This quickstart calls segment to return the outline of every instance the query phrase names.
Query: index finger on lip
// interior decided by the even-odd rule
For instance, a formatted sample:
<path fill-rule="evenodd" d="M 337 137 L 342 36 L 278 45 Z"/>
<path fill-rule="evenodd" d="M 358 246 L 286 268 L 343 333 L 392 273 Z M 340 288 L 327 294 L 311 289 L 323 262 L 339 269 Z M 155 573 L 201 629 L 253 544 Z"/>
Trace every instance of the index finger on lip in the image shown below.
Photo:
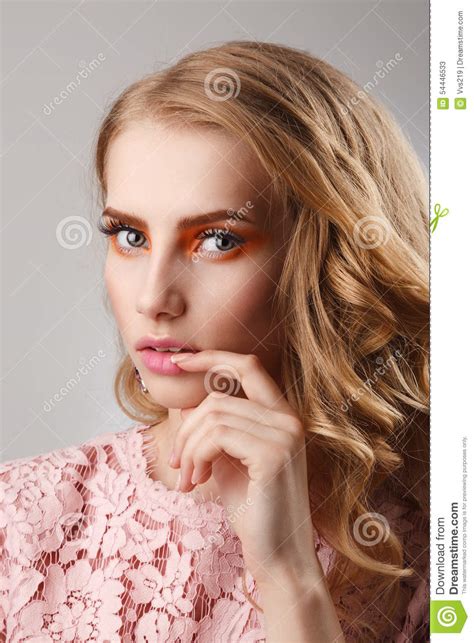
<path fill-rule="evenodd" d="M 227 374 L 230 379 L 238 379 L 245 393 L 249 399 L 277 411 L 287 412 L 290 406 L 275 381 L 264 367 L 258 357 L 252 354 L 243 354 L 219 350 L 207 349 L 194 354 L 189 359 L 175 362 L 184 369 L 191 371 L 208 371 L 215 370 L 217 379 L 221 371 L 224 378 Z"/>

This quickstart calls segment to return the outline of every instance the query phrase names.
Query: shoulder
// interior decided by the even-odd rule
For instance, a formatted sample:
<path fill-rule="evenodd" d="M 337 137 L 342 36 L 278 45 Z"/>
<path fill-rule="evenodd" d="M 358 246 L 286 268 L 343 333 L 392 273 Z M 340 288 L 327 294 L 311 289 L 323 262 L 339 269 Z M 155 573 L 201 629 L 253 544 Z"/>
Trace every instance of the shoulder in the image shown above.
<path fill-rule="evenodd" d="M 27 457 L 13 459 L 0 463 L 0 489 L 3 493 L 0 497 L 0 501 L 14 500 L 10 494 L 8 500 L 5 496 L 7 488 L 11 493 L 14 489 L 21 492 L 22 484 L 35 483 L 45 483 L 47 489 L 47 483 L 54 484 L 59 482 L 64 472 L 82 467 L 90 467 L 95 465 L 97 460 L 96 455 L 98 450 L 108 444 L 114 442 L 115 434 L 111 433 L 106 433 L 94 437 L 82 443 L 61 448 Z"/>
<path fill-rule="evenodd" d="M 40 601 L 44 596 L 60 598 L 66 582 L 81 583 L 88 576 L 84 570 L 91 569 L 100 548 L 109 551 L 115 545 L 114 532 L 103 538 L 109 515 L 113 520 L 120 511 L 125 511 L 134 488 L 134 468 L 138 469 L 140 443 L 138 425 L 122 431 L 103 433 L 82 443 L 29 457 L 13 459 L 0 464 L 0 632 L 8 627 L 13 632 L 16 617 L 24 607 L 31 603 L 35 618 L 39 615 L 34 610 L 45 603 Z M 85 561 L 82 551 L 87 552 Z"/>
<path fill-rule="evenodd" d="M 127 437 L 133 429 L 120 432 L 103 433 L 79 444 L 28 457 L 10 460 L 0 464 L 0 556 L 5 559 L 11 558 L 23 565 L 30 564 L 43 547 L 54 549 L 54 540 L 58 533 L 57 524 L 64 525 L 75 518 L 82 511 L 86 495 L 90 496 L 97 493 L 91 487 L 101 476 L 105 477 L 109 471 L 115 474 L 127 467 Z"/>
<path fill-rule="evenodd" d="M 93 466 L 101 462 L 100 453 L 118 449 L 133 435 L 140 424 L 118 432 L 108 432 L 97 435 L 81 443 L 60 448 L 32 456 L 8 460 L 0 463 L 0 482 L 19 479 L 31 479 L 35 477 L 48 477 L 53 471 L 60 472 L 69 467 Z"/>

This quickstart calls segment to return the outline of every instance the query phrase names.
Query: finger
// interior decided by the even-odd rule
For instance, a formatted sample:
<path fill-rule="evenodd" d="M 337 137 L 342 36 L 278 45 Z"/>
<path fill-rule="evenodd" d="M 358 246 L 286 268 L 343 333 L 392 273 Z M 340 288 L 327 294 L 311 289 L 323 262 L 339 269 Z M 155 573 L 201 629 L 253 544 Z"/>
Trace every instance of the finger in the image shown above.
<path fill-rule="evenodd" d="M 211 373 L 211 369 L 216 369 L 216 372 L 228 373 L 229 380 L 234 379 L 238 380 L 248 398 L 267 407 L 277 411 L 288 412 L 292 409 L 275 381 L 263 366 L 259 358 L 253 354 L 242 354 L 226 351 L 207 349 L 197 353 L 185 354 L 176 354 L 172 356 L 171 360 L 185 370 L 194 372 L 205 371 Z"/>
<path fill-rule="evenodd" d="M 243 417 L 222 412 L 208 414 L 204 423 L 198 423 L 185 437 L 180 451 L 176 453 L 176 457 L 180 459 L 181 467 L 187 458 L 193 459 L 201 440 L 212 439 L 212 429 L 216 426 L 223 425 L 240 430 L 247 434 L 255 436 L 280 445 L 284 447 L 291 447 L 293 440 L 292 436 L 276 428 L 256 422 L 254 420 Z"/>
<path fill-rule="evenodd" d="M 282 452 L 289 454 L 296 453 L 299 449 L 304 448 L 304 439 L 301 434 L 299 441 L 296 436 L 262 424 L 256 423 L 251 420 L 237 416 L 221 414 L 217 422 L 212 424 L 208 421 L 205 425 L 200 425 L 189 437 L 184 445 L 181 457 L 181 477 L 189 475 L 191 482 L 196 482 L 204 471 L 208 479 L 209 462 L 199 462 L 198 452 L 202 444 L 213 439 L 213 431 L 216 427 L 225 426 L 242 432 L 243 436 L 252 436 L 265 440 L 267 447 L 267 456 L 275 451 Z"/>
<path fill-rule="evenodd" d="M 190 481 L 195 467 L 207 467 L 225 454 L 244 462 L 245 466 L 249 468 L 249 475 L 255 474 L 255 465 L 264 461 L 265 452 L 268 456 L 268 441 L 247 432 L 224 425 L 217 425 L 207 432 L 206 439 L 201 439 L 193 455 L 183 452 L 179 490 L 186 491 L 188 487 L 195 485 Z"/>
<path fill-rule="evenodd" d="M 276 412 L 265 408 L 255 402 L 241 398 L 237 398 L 220 393 L 209 396 L 193 411 L 192 415 L 187 416 L 176 432 L 174 438 L 172 451 L 176 459 L 176 466 L 179 466 L 179 459 L 184 446 L 190 435 L 196 432 L 197 427 L 221 423 L 235 426 L 264 425 L 269 429 L 293 433 L 301 433 L 301 423 L 296 416 L 291 416 L 285 413 Z M 268 431 L 266 435 L 272 435 Z M 239 418 L 245 422 L 238 421 Z M 236 419 L 231 419 L 234 415 Z"/>
<path fill-rule="evenodd" d="M 180 409 L 180 414 L 183 419 L 187 417 L 191 413 L 198 407 L 186 407 L 188 408 L 184 408 Z"/>
<path fill-rule="evenodd" d="M 203 484 L 211 477 L 212 473 L 212 462 L 199 462 L 194 464 L 194 470 L 191 478 L 191 482 L 194 486 L 199 484 Z"/>

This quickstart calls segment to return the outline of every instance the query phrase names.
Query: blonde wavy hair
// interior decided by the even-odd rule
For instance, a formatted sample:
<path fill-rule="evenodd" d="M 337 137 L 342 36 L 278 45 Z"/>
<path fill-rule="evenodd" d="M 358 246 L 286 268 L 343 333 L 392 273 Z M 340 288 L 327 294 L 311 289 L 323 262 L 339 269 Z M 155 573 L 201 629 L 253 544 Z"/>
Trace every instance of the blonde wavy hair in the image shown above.
<path fill-rule="evenodd" d="M 307 450 L 312 519 L 320 534 L 336 550 L 336 562 L 326 578 L 333 600 L 357 586 L 361 600 L 360 614 L 349 613 L 337 603 L 338 616 L 349 623 L 363 641 L 376 640 L 381 633 L 364 615 L 364 605 L 383 599 L 383 610 L 389 620 L 399 603 L 400 580 L 414 573 L 404 566 L 404 548 L 393 528 L 377 544 L 367 547 L 353 528 L 373 512 L 373 493 L 402 495 L 426 519 L 428 515 L 428 469 L 429 465 L 428 402 L 429 295 L 428 280 L 429 237 L 427 180 L 419 161 L 391 114 L 344 74 L 326 62 L 297 49 L 265 42 L 233 41 L 187 55 L 170 67 L 142 78 L 124 90 L 109 110 L 99 130 L 96 151 L 96 169 L 103 205 L 107 194 L 106 171 L 109 145 L 132 121 L 153 120 L 224 130 L 247 142 L 269 174 L 277 198 L 292 218 L 293 230 L 274 303 L 275 319 L 283 320 L 282 373 L 285 394 L 304 422 L 307 435 Z M 129 417 L 146 425 L 161 422 L 168 413 L 140 391 L 131 359 L 124 350 L 114 383 L 118 404 Z"/>

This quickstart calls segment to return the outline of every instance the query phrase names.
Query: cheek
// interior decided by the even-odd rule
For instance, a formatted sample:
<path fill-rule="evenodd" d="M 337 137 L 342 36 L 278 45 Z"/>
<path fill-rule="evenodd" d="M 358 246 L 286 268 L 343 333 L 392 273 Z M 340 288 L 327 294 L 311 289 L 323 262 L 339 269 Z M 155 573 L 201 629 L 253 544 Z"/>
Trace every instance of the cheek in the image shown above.
<path fill-rule="evenodd" d="M 271 276 L 253 264 L 244 271 L 221 276 L 220 282 L 209 289 L 214 295 L 210 297 L 203 292 L 202 302 L 206 302 L 209 311 L 209 305 L 212 300 L 211 312 L 215 313 L 212 318 L 212 325 L 217 336 L 222 340 L 229 341 L 233 344 L 241 342 L 246 336 L 253 346 L 257 338 L 261 339 L 267 335 L 271 328 L 271 306 L 276 290 L 277 275 Z"/>
<path fill-rule="evenodd" d="M 253 277 L 246 285 L 229 303 L 228 307 L 231 312 L 248 331 L 253 336 L 260 338 L 269 331 L 271 319 L 271 305 L 275 294 L 276 286 L 266 275 L 260 273 Z"/>
<path fill-rule="evenodd" d="M 134 302 L 132 296 L 134 289 L 132 276 L 128 270 L 124 275 L 124 268 L 118 265 L 113 261 L 108 258 L 104 270 L 104 280 L 111 306 L 119 329 L 125 328 L 129 322 Z"/>

